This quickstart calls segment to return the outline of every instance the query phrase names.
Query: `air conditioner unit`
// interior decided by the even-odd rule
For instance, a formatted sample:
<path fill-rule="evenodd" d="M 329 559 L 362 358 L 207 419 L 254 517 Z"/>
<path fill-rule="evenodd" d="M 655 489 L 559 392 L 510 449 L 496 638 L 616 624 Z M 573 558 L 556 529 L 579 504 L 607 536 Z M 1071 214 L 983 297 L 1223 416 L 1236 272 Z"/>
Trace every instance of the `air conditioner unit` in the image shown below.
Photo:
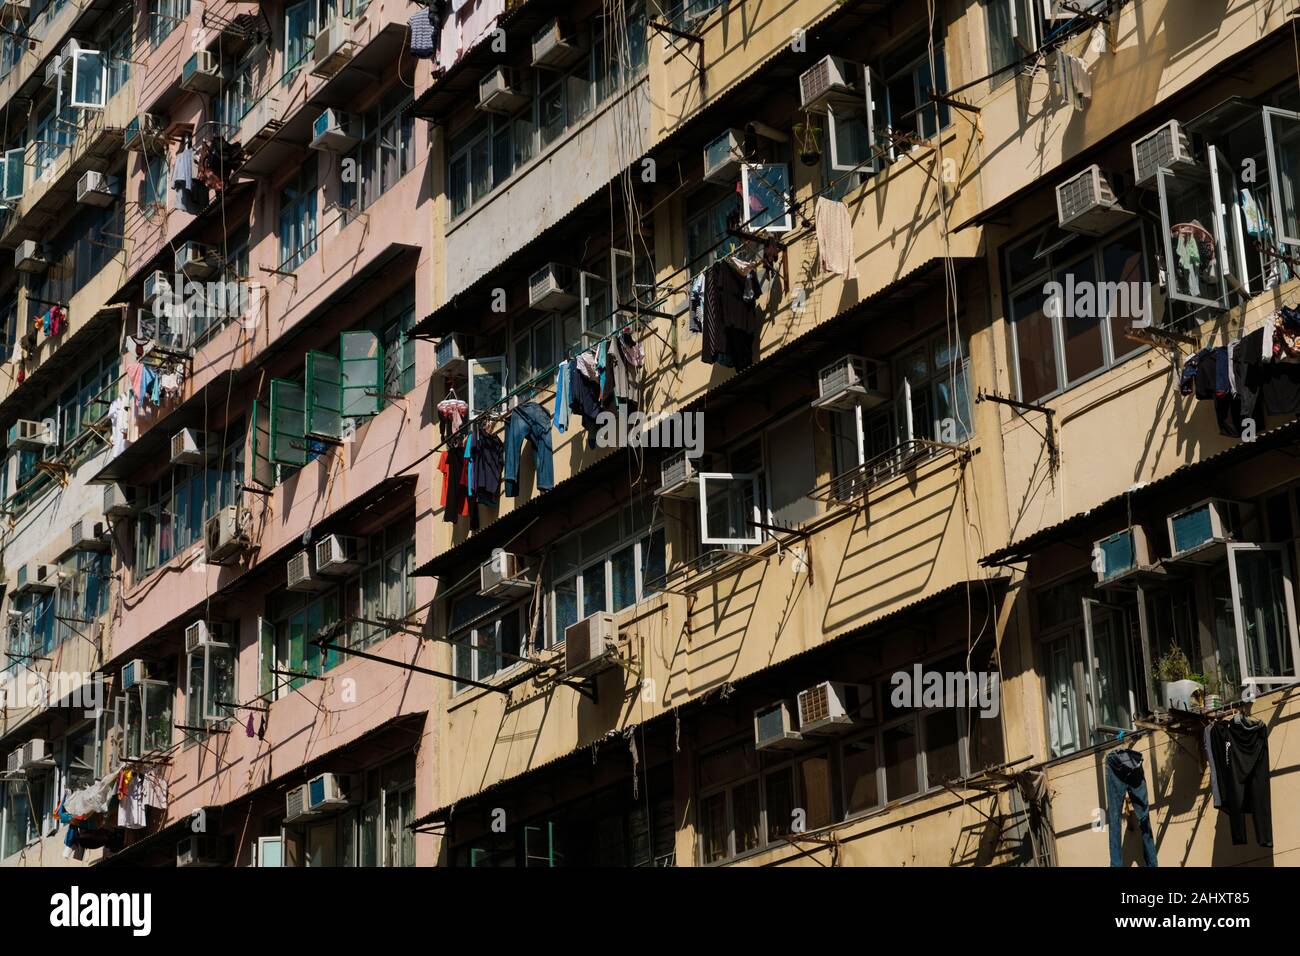
<path fill-rule="evenodd" d="M 272 137 L 282 125 L 280 117 L 280 104 L 277 97 L 267 94 L 256 101 L 249 109 L 240 123 L 240 133 L 246 149 L 250 151 Z"/>
<path fill-rule="evenodd" d="M 220 271 L 219 258 L 214 248 L 194 241 L 183 243 L 178 249 L 175 256 L 175 268 L 187 278 L 194 280 L 204 280 L 212 277 Z"/>
<path fill-rule="evenodd" d="M 435 348 L 435 368 L 440 373 L 460 376 L 465 374 L 468 358 L 474 347 L 472 341 L 461 332 L 445 336 L 439 340 Z"/>
<path fill-rule="evenodd" d="M 661 463 L 661 483 L 655 494 L 665 497 L 679 499 L 693 499 L 698 497 L 699 485 L 697 476 L 700 470 L 708 470 L 702 468 L 702 459 L 692 459 L 683 451 L 665 457 Z"/>
<path fill-rule="evenodd" d="M 41 592 L 47 593 L 55 590 L 60 577 L 58 565 L 52 564 L 38 564 L 34 563 L 20 567 L 18 571 L 16 593 Z"/>
<path fill-rule="evenodd" d="M 12 449 L 36 450 L 57 445 L 57 428 L 55 419 L 49 418 L 41 420 L 18 419 L 10 428 L 8 434 L 8 447 Z"/>
<path fill-rule="evenodd" d="M 124 148 L 130 151 L 142 151 L 155 148 L 158 142 L 162 138 L 166 123 L 163 118 L 154 114 L 144 113 L 133 117 L 127 124 L 124 130 Z"/>
<path fill-rule="evenodd" d="M 1249 506 L 1240 503 L 1219 499 L 1208 499 L 1166 517 L 1169 536 L 1171 560 L 1198 563 L 1215 563 L 1222 555 L 1228 542 L 1235 539 L 1241 533 L 1244 521 L 1249 516 Z"/>
<path fill-rule="evenodd" d="M 1142 572 L 1160 574 L 1158 562 L 1154 559 L 1145 529 L 1136 525 L 1095 541 L 1093 547 L 1094 567 L 1099 585 L 1118 583 Z"/>
<path fill-rule="evenodd" d="M 7 754 L 6 760 L 6 771 L 11 774 L 16 774 L 21 772 L 21 768 L 23 755 L 23 749 L 21 746 Z"/>
<path fill-rule="evenodd" d="M 1058 223 L 1061 228 L 1071 231 L 1094 236 L 1102 235 L 1121 223 L 1130 220 L 1134 215 L 1120 206 L 1108 180 L 1099 166 L 1093 165 L 1056 187 Z"/>
<path fill-rule="evenodd" d="M 46 64 L 43 76 L 43 84 L 50 88 L 57 88 L 60 84 L 61 79 L 71 65 L 61 52 L 52 57 L 50 61 Z"/>
<path fill-rule="evenodd" d="M 106 517 L 115 518 L 131 517 L 137 513 L 137 491 L 134 487 L 121 485 L 115 483 L 105 486 L 103 497 L 103 512 Z"/>
<path fill-rule="evenodd" d="M 538 310 L 556 312 L 565 310 L 577 304 L 578 296 L 571 291 L 573 284 L 571 270 L 564 266 L 554 263 L 550 263 L 532 274 L 529 280 L 529 306 Z"/>
<path fill-rule="evenodd" d="M 225 842 L 221 836 L 206 834 L 191 834 L 178 841 L 176 851 L 176 867 L 214 867 L 223 865 L 226 861 Z"/>
<path fill-rule="evenodd" d="M 890 398 L 887 367 L 881 362 L 855 355 L 847 355 L 821 369 L 818 374 L 819 397 L 812 403 L 814 408 L 849 410 L 858 404 L 868 409 L 885 404 Z"/>
<path fill-rule="evenodd" d="M 78 203 L 104 207 L 111 206 L 116 197 L 116 190 L 110 177 L 102 172 L 91 170 L 82 174 L 78 181 L 76 198 Z"/>
<path fill-rule="evenodd" d="M 37 241 L 28 239 L 18 243 L 14 252 L 14 260 L 15 268 L 21 271 L 29 273 L 41 273 L 49 266 L 41 246 Z"/>
<path fill-rule="evenodd" d="M 221 65 L 219 58 L 211 51 L 199 50 L 192 54 L 182 67 L 181 88 L 193 92 L 212 94 L 220 92 L 222 84 Z"/>
<path fill-rule="evenodd" d="M 833 734 L 852 729 L 856 720 L 870 719 L 875 715 L 865 712 L 874 704 L 870 686 L 830 681 L 824 681 L 798 693 L 797 700 L 800 734 Z"/>
<path fill-rule="evenodd" d="M 807 112 L 825 112 L 828 104 L 832 102 L 851 102 L 855 104 L 863 104 L 865 95 L 864 65 L 833 56 L 826 56 L 800 75 L 799 81 L 801 108 Z"/>
<path fill-rule="evenodd" d="M 330 574 L 345 575 L 357 570 L 362 566 L 361 553 L 361 538 L 334 534 L 326 537 L 315 543 L 315 562 L 317 571 L 322 574 Z"/>
<path fill-rule="evenodd" d="M 286 566 L 286 585 L 288 590 L 302 592 L 311 592 L 324 590 L 334 586 L 333 582 L 325 580 L 316 575 L 312 566 L 312 553 L 310 548 L 290 556 Z"/>
<path fill-rule="evenodd" d="M 617 652 L 618 630 L 613 614 L 599 611 L 565 628 L 565 666 L 567 675 L 577 676 L 599 672 L 614 664 L 612 657 Z"/>
<path fill-rule="evenodd" d="M 82 518 L 72 524 L 70 535 L 70 550 L 88 552 L 108 550 L 109 545 L 103 521 L 86 518 Z"/>
<path fill-rule="evenodd" d="M 703 171 L 704 179 L 711 182 L 729 184 L 739 179 L 743 156 L 744 132 L 735 128 L 727 130 L 704 147 Z"/>
<path fill-rule="evenodd" d="M 345 152 L 352 148 L 359 140 L 356 122 L 352 114 L 333 109 L 327 109 L 318 116 L 313 124 L 313 137 L 310 143 L 312 149 L 335 152 Z"/>
<path fill-rule="evenodd" d="M 1171 120 L 1150 133 L 1133 142 L 1131 146 L 1134 166 L 1135 185 L 1154 189 L 1157 185 L 1158 169 L 1165 168 L 1175 172 L 1190 172 L 1198 168 L 1192 150 L 1190 137 L 1176 120 Z"/>
<path fill-rule="evenodd" d="M 124 691 L 129 690 L 136 686 L 142 681 L 151 678 L 153 669 L 150 663 L 143 659 L 132 659 L 124 664 L 121 670 L 120 689 Z"/>
<path fill-rule="evenodd" d="M 142 287 L 142 297 L 146 306 L 151 305 L 159 299 L 170 299 L 172 295 L 172 275 L 162 270 L 156 270 L 145 276 Z"/>
<path fill-rule="evenodd" d="M 193 465 L 202 464 L 209 459 L 209 439 L 206 433 L 187 428 L 172 434 L 170 446 L 170 463 L 175 464 L 188 464 Z"/>
<path fill-rule="evenodd" d="M 521 91 L 515 81 L 513 72 L 506 66 L 498 66 L 483 77 L 479 82 L 479 93 L 478 108 L 483 111 L 507 114 L 513 113 L 522 108 L 530 102 L 530 97 Z"/>
<path fill-rule="evenodd" d="M 185 651 L 187 655 L 208 646 L 219 645 L 228 645 L 230 641 L 229 625 L 225 622 L 198 620 L 187 626 L 185 630 Z"/>
<path fill-rule="evenodd" d="M 343 809 L 349 806 L 350 777 L 346 774 L 324 773 L 310 779 L 306 786 L 306 809 L 310 812 L 315 813 Z"/>
<path fill-rule="evenodd" d="M 336 17 L 316 34 L 314 46 L 314 63 L 313 76 L 332 76 L 345 66 L 353 57 L 356 46 L 352 39 L 353 21 Z"/>
<path fill-rule="evenodd" d="M 205 521 L 204 546 L 205 560 L 212 563 L 220 563 L 236 557 L 241 553 L 248 543 L 242 520 L 242 509 L 235 504 L 221 508 Z"/>
<path fill-rule="evenodd" d="M 754 711 L 755 748 L 760 750 L 777 749 L 794 749 L 800 745 L 801 736 L 794 728 L 791 709 L 788 701 L 779 701 Z"/>
<path fill-rule="evenodd" d="M 301 820 L 313 818 L 316 814 L 308 810 L 307 797 L 308 785 L 305 784 L 291 788 L 286 794 L 286 813 L 284 823 L 293 823 Z"/>
<path fill-rule="evenodd" d="M 34 738 L 23 744 L 21 767 L 25 770 L 49 768 L 54 766 L 55 762 L 52 748 L 46 740 L 38 738 Z"/>
<path fill-rule="evenodd" d="M 523 564 L 517 555 L 502 551 L 497 551 L 480 567 L 480 595 L 485 596 L 504 596 L 531 593 L 534 586 L 532 581 L 523 578 Z"/>
<path fill-rule="evenodd" d="M 532 42 L 532 66 L 553 69 L 560 69 L 578 60 L 583 54 L 582 47 L 576 40 L 570 30 L 557 19 L 553 19 L 534 34 Z"/>

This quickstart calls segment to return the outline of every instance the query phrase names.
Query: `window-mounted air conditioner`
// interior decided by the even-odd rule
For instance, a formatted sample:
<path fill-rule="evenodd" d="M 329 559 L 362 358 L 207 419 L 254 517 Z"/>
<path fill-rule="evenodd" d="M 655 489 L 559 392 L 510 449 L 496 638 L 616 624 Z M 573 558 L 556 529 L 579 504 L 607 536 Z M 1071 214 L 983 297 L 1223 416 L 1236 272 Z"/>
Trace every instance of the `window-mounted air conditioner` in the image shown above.
<path fill-rule="evenodd" d="M 316 118 L 313 124 L 313 135 L 310 145 L 312 149 L 335 152 L 345 152 L 353 147 L 359 140 L 357 123 L 352 114 L 333 109 L 327 109 Z"/>
<path fill-rule="evenodd" d="M 1166 517 L 1169 537 L 1171 560 L 1199 563 L 1214 563 L 1221 557 L 1227 543 L 1240 535 L 1249 506 L 1222 499 L 1208 499 Z"/>
<path fill-rule="evenodd" d="M 16 774 L 20 772 L 21 768 L 23 753 L 23 749 L 21 746 L 7 754 L 6 759 L 6 771 L 11 774 Z"/>
<path fill-rule="evenodd" d="M 132 689 L 144 680 L 151 679 L 154 671 L 151 663 L 143 659 L 132 659 L 124 664 L 121 669 L 120 690 L 124 691 Z"/>
<path fill-rule="evenodd" d="M 478 108 L 482 111 L 509 114 L 521 109 L 530 102 L 530 98 L 516 81 L 514 73 L 507 66 L 498 66 L 483 77 L 479 82 Z"/>
<path fill-rule="evenodd" d="M 864 65 L 835 56 L 826 56 L 801 74 L 799 80 L 801 107 L 805 112 L 825 112 L 827 104 L 835 101 L 863 103 L 865 95 Z"/>
<path fill-rule="evenodd" d="M 883 363 L 857 355 L 847 355 L 821 369 L 818 374 L 819 397 L 812 403 L 815 408 L 836 409 L 850 409 L 859 404 L 868 409 L 885 404 L 889 399 L 888 369 Z"/>
<path fill-rule="evenodd" d="M 40 738 L 34 738 L 24 743 L 22 747 L 22 756 L 21 767 L 24 770 L 43 769 L 55 766 L 53 750 L 48 741 Z"/>
<path fill-rule="evenodd" d="M 168 299 L 172 296 L 172 275 L 162 270 L 156 270 L 145 276 L 142 287 L 142 297 L 146 307 L 161 298 Z"/>
<path fill-rule="evenodd" d="M 225 842 L 221 836 L 209 834 L 191 834 L 178 841 L 176 849 L 176 867 L 214 867 L 223 865 L 226 860 Z"/>
<path fill-rule="evenodd" d="M 534 34 L 532 41 L 532 66 L 553 69 L 560 69 L 574 62 L 583 55 L 582 47 L 571 30 L 558 19 L 553 19 Z"/>
<path fill-rule="evenodd" d="M 556 312 L 565 310 L 577 304 L 579 298 L 573 291 L 573 279 L 571 270 L 564 266 L 554 263 L 549 263 L 529 276 L 529 306 L 537 310 Z"/>
<path fill-rule="evenodd" d="M 1171 120 L 1150 133 L 1133 142 L 1131 146 L 1134 166 L 1135 185 L 1154 189 L 1157 185 L 1157 174 L 1160 168 L 1167 168 L 1175 172 L 1189 172 L 1197 168 L 1189 135 L 1176 120 Z"/>
<path fill-rule="evenodd" d="M 474 348 L 473 342 L 463 333 L 455 333 L 445 336 L 439 340 L 435 348 L 435 368 L 439 373 L 463 376 L 466 371 L 468 358 Z"/>
<path fill-rule="evenodd" d="M 322 574 L 345 575 L 358 570 L 362 565 L 362 541 L 356 537 L 333 534 L 327 536 L 315 543 L 315 563 L 317 571 Z"/>
<path fill-rule="evenodd" d="M 313 76 L 332 76 L 345 66 L 353 57 L 356 46 L 352 39 L 353 21 L 334 16 L 324 28 L 317 32 L 313 50 Z"/>
<path fill-rule="evenodd" d="M 286 564 L 286 585 L 288 590 L 302 592 L 311 592 L 324 590 L 334 586 L 333 582 L 325 580 L 316 574 L 312 561 L 313 557 L 312 550 L 308 548 L 291 556 Z"/>
<path fill-rule="evenodd" d="M 204 280 L 215 276 L 220 270 L 218 256 L 214 247 L 192 241 L 181 244 L 175 255 L 175 268 L 190 280 Z"/>
<path fill-rule="evenodd" d="M 91 552 L 108 550 L 109 544 L 106 534 L 106 529 L 103 521 L 90 518 L 82 518 L 72 524 L 70 532 L 70 550 L 84 552 Z"/>
<path fill-rule="evenodd" d="M 100 171 L 91 170 L 82 174 L 78 181 L 76 199 L 78 203 L 104 207 L 111 206 L 116 197 L 116 189 L 111 177 Z"/>
<path fill-rule="evenodd" d="M 801 739 L 800 733 L 796 730 L 789 702 L 783 700 L 754 710 L 754 723 L 755 747 L 760 750 L 775 749 L 792 749 L 799 746 Z"/>
<path fill-rule="evenodd" d="M 1120 206 L 1109 181 L 1098 165 L 1093 165 L 1056 187 L 1058 225 L 1063 229 L 1088 235 L 1098 236 L 1106 233 L 1119 224 L 1132 218 L 1133 214 Z"/>
<path fill-rule="evenodd" d="M 480 596 L 506 596 L 529 593 L 533 590 L 533 582 L 523 577 L 523 563 L 517 555 L 502 551 L 497 551 L 480 567 Z"/>
<path fill-rule="evenodd" d="M 311 778 L 306 786 L 306 808 L 309 812 L 316 813 L 343 809 L 349 806 L 350 777 L 346 774 L 324 773 Z"/>
<path fill-rule="evenodd" d="M 597 612 L 565 628 L 565 660 L 566 674 L 576 676 L 594 673 L 614 665 L 613 655 L 617 653 L 618 629 L 613 615 L 606 612 Z"/>
<path fill-rule="evenodd" d="M 661 463 L 661 483 L 655 494 L 668 498 L 689 499 L 697 498 L 699 490 L 698 473 L 702 470 L 709 470 L 704 465 L 704 457 L 693 459 L 683 451 L 665 457 Z"/>
<path fill-rule="evenodd" d="M 41 420 L 18 419 L 9 429 L 7 439 L 9 449 L 36 450 L 57 445 L 57 430 L 55 418 L 48 418 Z"/>
<path fill-rule="evenodd" d="M 209 457 L 209 438 L 206 433 L 192 429 L 186 428 L 172 435 L 170 445 L 170 463 L 175 464 L 197 465 L 206 462 Z"/>
<path fill-rule="evenodd" d="M 105 487 L 103 497 L 103 512 L 106 517 L 115 518 L 131 517 L 137 513 L 137 490 L 131 486 L 126 486 L 114 483 Z"/>
<path fill-rule="evenodd" d="M 242 509 L 236 505 L 222 507 L 206 520 L 204 532 L 204 552 L 206 561 L 212 563 L 220 563 L 236 557 L 247 547 L 248 539 L 244 528 Z"/>
<path fill-rule="evenodd" d="M 185 654 L 190 654 L 205 647 L 217 645 L 230 645 L 230 632 L 228 623 L 217 621 L 198 620 L 187 626 L 184 633 L 185 643 Z"/>
<path fill-rule="evenodd" d="M 281 126 L 279 99 L 267 93 L 253 104 L 240 122 L 240 134 L 247 150 L 251 151 L 271 138 Z"/>
<path fill-rule="evenodd" d="M 1142 572 L 1159 573 L 1158 563 L 1154 558 L 1146 532 L 1143 527 L 1135 525 L 1095 541 L 1093 547 L 1094 567 L 1099 585 L 1118 583 Z"/>
<path fill-rule="evenodd" d="M 874 705 L 870 686 L 830 681 L 824 681 L 798 693 L 797 702 L 800 734 L 833 734 L 852 729 L 856 721 L 873 717 L 868 711 Z"/>
<path fill-rule="evenodd" d="M 40 243 L 31 239 L 20 242 L 15 248 L 14 255 L 14 265 L 17 270 L 29 273 L 41 273 L 47 268 L 48 263 Z"/>
<path fill-rule="evenodd" d="M 32 563 L 19 568 L 16 592 L 23 593 L 42 592 L 46 593 L 54 591 L 58 583 L 60 576 L 59 567 L 55 564 Z"/>
<path fill-rule="evenodd" d="M 141 151 L 154 148 L 163 135 L 165 128 L 165 120 L 160 116 L 148 113 L 138 114 L 130 120 L 124 130 L 124 148 L 130 151 Z"/>
<path fill-rule="evenodd" d="M 61 53 L 52 57 L 45 67 L 43 77 L 43 85 L 52 89 L 58 88 L 61 80 L 71 66 L 70 61 Z"/>
<path fill-rule="evenodd" d="M 187 59 L 182 68 L 181 87 L 188 91 L 209 94 L 219 93 L 222 85 L 222 75 L 220 59 L 212 51 L 198 50 Z"/>
<path fill-rule="evenodd" d="M 711 182 L 727 184 L 739 179 L 743 156 L 744 132 L 735 128 L 727 130 L 706 145 L 703 154 L 703 178 Z"/>
<path fill-rule="evenodd" d="M 286 794 L 286 813 L 284 823 L 292 823 L 302 820 L 311 818 L 316 815 L 307 808 L 307 796 L 308 786 L 304 784 L 291 788 Z"/>

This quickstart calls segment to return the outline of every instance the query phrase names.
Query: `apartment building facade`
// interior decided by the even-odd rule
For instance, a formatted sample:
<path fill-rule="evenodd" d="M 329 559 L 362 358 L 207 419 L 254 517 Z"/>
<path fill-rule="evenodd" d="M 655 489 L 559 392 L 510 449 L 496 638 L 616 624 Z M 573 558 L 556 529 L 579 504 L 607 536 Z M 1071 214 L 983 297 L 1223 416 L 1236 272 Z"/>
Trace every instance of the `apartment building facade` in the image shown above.
<path fill-rule="evenodd" d="M 1203 402 L 1178 390 L 1186 358 L 1272 326 L 1293 295 L 1295 42 L 1282 12 L 1263 4 L 886 0 L 522 2 L 118 3 L 5 5 L 3 202 L 1 296 L 9 328 L 0 406 L 6 444 L 4 796 L 0 855 L 6 865 L 1105 865 L 1111 858 L 1107 755 L 1132 748 L 1141 757 L 1161 865 L 1289 863 L 1298 835 L 1286 813 L 1239 845 L 1213 801 L 1202 733 L 1239 711 L 1284 729 L 1296 672 L 1294 428 L 1277 382 L 1247 424 L 1233 383 Z M 1211 701 L 1172 706 L 1174 648 Z M 1271 734 L 1271 767 L 1290 766 L 1285 733 Z M 1142 860 L 1138 829 L 1129 825 L 1116 852 Z M 1275 771 L 1271 797 L 1283 809 L 1291 783 Z"/>

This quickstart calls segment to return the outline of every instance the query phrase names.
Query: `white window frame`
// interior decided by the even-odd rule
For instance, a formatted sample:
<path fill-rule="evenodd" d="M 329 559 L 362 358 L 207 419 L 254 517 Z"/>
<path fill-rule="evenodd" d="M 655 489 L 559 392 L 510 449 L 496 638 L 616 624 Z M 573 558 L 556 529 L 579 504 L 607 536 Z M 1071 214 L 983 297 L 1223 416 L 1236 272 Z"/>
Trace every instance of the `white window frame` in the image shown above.
<path fill-rule="evenodd" d="M 1213 204 L 1215 189 L 1213 185 L 1216 178 L 1209 169 L 1198 168 L 1194 173 L 1178 173 L 1163 167 L 1157 171 L 1157 183 L 1162 229 L 1162 235 L 1168 279 L 1166 290 L 1168 297 L 1173 300 L 1215 309 L 1225 309 L 1225 292 L 1224 263 L 1219 251 L 1221 247 L 1218 216 L 1214 216 L 1211 232 L 1215 247 L 1216 285 L 1219 296 L 1212 299 L 1179 290 L 1174 264 L 1176 260 L 1172 234 L 1172 223 L 1169 208 L 1170 183 L 1187 182 L 1191 176 L 1208 178 L 1210 188 L 1209 199 Z"/>
<path fill-rule="evenodd" d="M 213 657 L 214 652 L 227 655 L 231 658 L 232 677 L 237 673 L 237 657 L 233 646 L 226 643 L 207 643 L 186 656 L 186 693 L 187 703 L 197 695 L 201 702 L 197 713 L 202 720 L 218 723 L 232 719 L 234 716 L 229 707 L 220 706 L 213 698 L 213 683 L 215 671 Z M 192 685 L 193 672 L 189 666 L 195 655 L 201 655 L 203 659 L 202 687 L 197 689 Z"/>
<path fill-rule="evenodd" d="M 69 104 L 73 108 L 103 109 L 106 101 L 108 82 L 107 54 L 99 50 L 84 48 L 78 50 L 73 54 L 70 75 Z M 99 77 L 98 84 L 95 88 L 98 93 L 98 100 L 78 100 L 80 82 L 86 72 L 90 71 L 92 75 L 97 70 Z M 89 65 L 83 64 L 83 60 L 93 60 Z"/>
<path fill-rule="evenodd" d="M 752 483 L 753 494 L 752 519 L 756 526 L 764 521 L 761 492 L 760 474 L 752 472 L 701 472 L 696 476 L 699 487 L 699 528 L 701 545 L 730 548 L 754 546 L 762 543 L 764 535 L 763 528 L 755 526 L 751 537 L 722 538 L 724 537 L 710 537 L 708 520 L 709 512 L 708 482 L 728 481 L 738 483 L 747 480 Z"/>
<path fill-rule="evenodd" d="M 1293 193 L 1297 194 L 1296 213 L 1297 226 L 1300 227 L 1300 182 L 1290 182 L 1281 176 L 1281 165 L 1273 123 L 1274 117 L 1300 124 L 1300 113 L 1264 105 L 1261 110 L 1265 135 L 1265 149 L 1268 163 L 1270 191 L 1272 195 L 1273 215 L 1273 231 L 1278 244 L 1300 246 L 1300 234 L 1288 235 L 1284 229 L 1286 221 L 1282 214 L 1282 189 L 1285 181 L 1289 184 Z M 1296 174 L 1300 176 L 1300 170 L 1295 170 Z"/>
<path fill-rule="evenodd" d="M 612 331 L 614 310 L 603 316 L 593 316 L 591 303 L 592 297 L 592 286 L 597 283 L 603 284 L 605 294 L 613 301 L 613 284 L 610 278 L 588 271 L 581 271 L 579 276 L 580 296 L 580 315 L 584 347 L 588 341 L 598 341 L 609 333 L 600 333 L 592 329 L 603 322 L 609 323 Z M 614 302 L 615 311 L 618 303 Z"/>
<path fill-rule="evenodd" d="M 25 188 L 25 147 L 16 147 L 4 151 L 0 164 L 0 196 L 4 201 L 11 202 L 21 198 Z M 14 163 L 21 171 L 18 180 L 18 188 L 16 192 L 10 192 L 10 173 Z"/>
<path fill-rule="evenodd" d="M 1242 543 L 1229 543 L 1226 549 L 1233 608 L 1233 620 L 1236 636 L 1240 681 L 1243 687 L 1275 688 L 1300 683 L 1300 643 L 1297 636 L 1297 623 L 1290 555 L 1287 546 L 1280 544 Z M 1289 638 L 1293 675 L 1257 676 L 1248 673 L 1249 659 L 1247 655 L 1244 606 L 1235 556 L 1243 553 L 1275 553 L 1281 555 L 1284 604 L 1287 618 L 1286 631 Z"/>
<path fill-rule="evenodd" d="M 788 192 L 791 187 L 791 174 L 789 164 L 783 163 L 743 163 L 741 168 L 742 202 L 741 218 L 739 227 L 742 231 L 781 234 L 793 230 L 793 215 Z M 756 214 L 751 212 L 751 175 L 760 176 L 759 170 L 779 169 L 784 171 L 787 192 L 782 197 L 784 205 L 784 215 L 771 222 L 761 225 L 756 225 L 752 222 Z M 769 209 L 763 214 L 770 214 L 774 211 Z"/>
<path fill-rule="evenodd" d="M 469 420 L 475 419 L 486 410 L 499 404 L 510 390 L 509 362 L 506 355 L 469 358 L 467 373 L 467 393 L 468 414 Z M 474 385 L 477 366 L 481 371 L 477 374 L 490 375 L 489 366 L 494 364 L 499 368 L 501 384 L 500 394 L 490 403 L 482 407 L 476 407 L 476 391 Z"/>

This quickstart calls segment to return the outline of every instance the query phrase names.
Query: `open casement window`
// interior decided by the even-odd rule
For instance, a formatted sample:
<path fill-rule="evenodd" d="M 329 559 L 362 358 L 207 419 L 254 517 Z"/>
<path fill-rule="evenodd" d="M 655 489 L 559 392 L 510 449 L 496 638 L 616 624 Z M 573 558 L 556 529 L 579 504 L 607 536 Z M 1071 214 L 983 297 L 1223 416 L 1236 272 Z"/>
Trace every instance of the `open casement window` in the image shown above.
<path fill-rule="evenodd" d="M 24 186 L 24 165 L 25 149 L 20 147 L 5 151 L 3 155 L 3 166 L 0 170 L 0 189 L 4 200 L 15 200 L 22 197 Z"/>
<path fill-rule="evenodd" d="M 486 358 L 473 358 L 468 361 L 469 375 L 468 402 L 470 419 L 474 418 L 501 402 L 506 393 L 507 369 L 505 355 Z"/>
<path fill-rule="evenodd" d="M 250 436 L 251 442 L 251 466 L 250 480 L 263 487 L 270 488 L 275 485 L 275 465 L 270 456 L 271 424 L 270 406 L 265 399 L 255 399 L 253 404 L 252 419 L 253 425 Z"/>
<path fill-rule="evenodd" d="M 700 541 L 702 545 L 735 548 L 760 544 L 763 537 L 759 476 L 752 473 L 729 473 L 703 472 L 698 475 L 700 511 Z"/>
<path fill-rule="evenodd" d="M 1169 297 L 1174 300 L 1221 309 L 1225 304 L 1224 264 L 1218 250 L 1227 247 L 1227 242 L 1222 240 L 1221 216 L 1216 215 L 1216 179 L 1204 167 L 1188 172 L 1176 172 L 1162 167 L 1157 174 Z"/>
<path fill-rule="evenodd" d="M 233 647 L 226 644 L 206 644 L 189 655 L 186 693 L 189 704 L 187 719 L 193 722 L 201 721 L 220 722 L 234 717 L 234 710 L 228 705 L 234 701 L 235 687 L 235 655 Z"/>
<path fill-rule="evenodd" d="M 108 85 L 107 74 L 107 54 L 99 50 L 81 49 L 73 54 L 71 69 L 71 85 L 68 105 L 75 108 L 102 109 L 105 105 Z"/>
<path fill-rule="evenodd" d="M 276 660 L 276 632 L 275 625 L 264 617 L 259 617 L 257 623 L 258 645 L 258 672 L 259 676 L 258 693 L 268 699 L 267 703 L 276 698 L 270 694 L 280 679 L 270 671 L 278 668 Z"/>
<path fill-rule="evenodd" d="M 593 273 L 583 272 L 580 274 L 581 316 L 584 335 L 584 346 L 608 335 L 611 329 L 614 308 L 611 299 L 611 285 L 609 280 Z"/>
<path fill-rule="evenodd" d="M 1133 730 L 1138 708 L 1124 611 L 1120 608 L 1089 598 L 1082 598 L 1085 646 L 1085 664 L 1090 698 L 1088 711 L 1092 722 L 1092 743 L 1100 743 L 1105 739 L 1104 734 Z"/>
<path fill-rule="evenodd" d="M 1046 675 L 1045 684 L 1050 751 L 1052 758 L 1078 750 L 1082 746 L 1079 733 L 1074 656 L 1072 652 L 1072 637 L 1066 636 L 1043 644 L 1043 656 Z"/>
<path fill-rule="evenodd" d="M 305 367 L 305 404 L 304 421 L 306 434 L 313 437 L 336 441 L 341 440 L 343 432 L 341 363 L 338 358 L 321 352 L 310 351 L 306 354 Z"/>
<path fill-rule="evenodd" d="M 1245 231 L 1239 199 L 1238 183 L 1231 164 L 1221 151 L 1211 145 L 1207 149 L 1214 205 L 1215 238 L 1227 288 L 1249 295 L 1248 272 L 1245 241 Z"/>
<path fill-rule="evenodd" d="M 1300 113 L 1269 107 L 1262 107 L 1270 182 L 1273 186 L 1274 228 L 1278 243 L 1300 246 Z"/>
<path fill-rule="evenodd" d="M 173 686 L 170 682 L 146 679 L 140 681 L 125 694 L 121 701 L 119 725 L 123 727 L 123 756 L 136 758 L 153 751 L 165 749 L 170 746 L 172 735 L 172 708 L 174 693 Z"/>
<path fill-rule="evenodd" d="M 742 169 L 742 204 L 740 230 L 751 232 L 783 233 L 793 229 L 792 215 L 788 200 L 790 192 L 790 179 L 789 166 L 785 164 L 743 164 Z"/>
<path fill-rule="evenodd" d="M 299 466 L 307 463 L 307 453 L 305 427 L 305 390 L 295 383 L 283 380 L 273 379 L 270 385 L 270 429 L 269 456 L 271 461 L 280 464 Z"/>
<path fill-rule="evenodd" d="M 1296 662 L 1300 655 L 1297 639 L 1294 597 L 1288 556 L 1283 544 L 1265 544 L 1233 543 L 1227 546 L 1238 661 L 1243 689 L 1287 685 L 1297 682 Z"/>
<path fill-rule="evenodd" d="M 343 417 L 360 417 L 374 415 L 381 411 L 384 403 L 384 382 L 385 350 L 378 336 L 370 331 L 341 332 L 339 353 L 341 357 L 341 413 Z"/>
<path fill-rule="evenodd" d="M 886 85 L 877 72 L 868 65 L 864 70 L 865 98 L 865 119 L 867 134 L 867 144 L 872 156 L 871 171 L 879 171 L 882 165 L 893 162 L 897 157 L 897 152 L 889 135 Z"/>
<path fill-rule="evenodd" d="M 845 101 L 828 103 L 826 119 L 830 169 L 841 173 L 855 170 L 864 175 L 873 173 L 879 169 L 874 147 L 875 135 L 869 123 L 866 107 Z"/>
<path fill-rule="evenodd" d="M 278 868 L 284 866 L 283 840 L 282 836 L 266 836 L 258 838 L 256 863 L 257 867 L 273 867 Z"/>

